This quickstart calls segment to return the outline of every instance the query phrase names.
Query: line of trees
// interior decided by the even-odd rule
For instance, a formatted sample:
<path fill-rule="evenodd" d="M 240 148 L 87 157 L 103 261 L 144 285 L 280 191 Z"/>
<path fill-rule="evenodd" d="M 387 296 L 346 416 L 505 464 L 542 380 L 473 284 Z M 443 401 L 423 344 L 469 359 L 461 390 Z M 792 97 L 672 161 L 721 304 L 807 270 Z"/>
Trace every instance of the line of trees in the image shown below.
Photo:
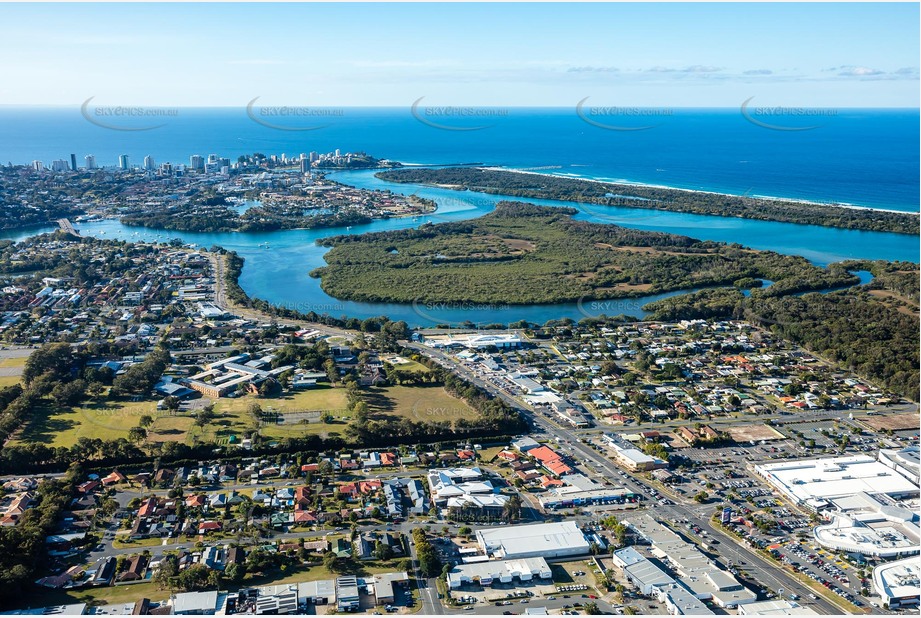
<path fill-rule="evenodd" d="M 420 528 L 413 528 L 412 535 L 420 571 L 423 576 L 428 578 L 438 576 L 442 570 L 442 563 L 433 545 L 430 543 L 424 530 Z"/>

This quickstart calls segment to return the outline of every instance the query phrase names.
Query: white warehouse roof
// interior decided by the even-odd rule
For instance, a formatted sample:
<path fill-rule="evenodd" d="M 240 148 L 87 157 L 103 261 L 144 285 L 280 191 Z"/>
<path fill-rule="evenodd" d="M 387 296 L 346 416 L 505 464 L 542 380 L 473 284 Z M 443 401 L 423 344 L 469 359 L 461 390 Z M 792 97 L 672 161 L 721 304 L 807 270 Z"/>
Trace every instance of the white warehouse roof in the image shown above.
<path fill-rule="evenodd" d="M 524 582 L 536 578 L 548 579 L 552 577 L 551 569 L 543 557 L 508 560 L 492 561 L 457 565 L 448 573 L 447 578 L 448 583 L 451 588 L 457 588 L 477 580 L 484 586 L 490 585 L 497 580 L 506 584 L 516 578 Z"/>
<path fill-rule="evenodd" d="M 508 559 L 518 557 L 542 556 L 551 557 L 589 554 L 589 543 L 574 521 L 563 521 L 565 522 L 500 527 L 484 529 L 476 531 L 477 541 L 486 554 Z"/>
<path fill-rule="evenodd" d="M 854 456 L 773 463 L 759 466 L 755 469 L 777 488 L 800 504 L 815 500 L 828 500 L 853 495 L 858 492 L 881 493 L 893 496 L 918 494 L 918 486 L 891 468 L 871 457 L 859 455 Z"/>

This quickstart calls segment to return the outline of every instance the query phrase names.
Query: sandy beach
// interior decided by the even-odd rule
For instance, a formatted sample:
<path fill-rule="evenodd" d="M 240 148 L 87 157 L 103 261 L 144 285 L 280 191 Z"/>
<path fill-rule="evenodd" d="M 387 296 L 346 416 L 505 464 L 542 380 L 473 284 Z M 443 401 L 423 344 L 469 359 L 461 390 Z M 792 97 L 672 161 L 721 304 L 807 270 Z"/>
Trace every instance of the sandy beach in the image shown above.
<path fill-rule="evenodd" d="M 676 191 L 699 194 L 721 195 L 767 201 L 797 203 L 845 209 L 874 211 L 919 216 L 921 213 L 856 205 L 852 204 L 836 202 L 830 203 L 791 198 L 757 195 L 748 196 L 722 192 L 699 190 L 644 183 L 624 181 L 608 181 L 589 178 L 573 175 L 556 174 L 501 167 L 484 167 L 483 170 L 507 172 L 540 176 L 545 176 L 574 179 L 615 187 L 643 187 Z"/>

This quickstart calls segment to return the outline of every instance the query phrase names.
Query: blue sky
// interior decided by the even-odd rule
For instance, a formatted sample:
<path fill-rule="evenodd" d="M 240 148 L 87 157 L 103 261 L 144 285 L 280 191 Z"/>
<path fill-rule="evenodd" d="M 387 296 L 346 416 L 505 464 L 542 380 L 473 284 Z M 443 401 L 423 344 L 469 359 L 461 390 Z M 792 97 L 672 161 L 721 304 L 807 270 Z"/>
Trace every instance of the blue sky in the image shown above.
<path fill-rule="evenodd" d="M 836 4 L 392 4 L 230 4 L 86 5 L 0 4 L 0 104 L 78 105 L 93 95 L 96 103 L 171 106 L 243 106 L 258 95 L 260 105 L 351 106 L 406 106 L 424 95 L 426 105 L 539 106 L 569 107 L 588 96 L 592 105 L 687 107 L 735 107 L 752 95 L 756 105 L 858 107 L 917 107 L 919 103 L 919 6 L 915 4 Z"/>

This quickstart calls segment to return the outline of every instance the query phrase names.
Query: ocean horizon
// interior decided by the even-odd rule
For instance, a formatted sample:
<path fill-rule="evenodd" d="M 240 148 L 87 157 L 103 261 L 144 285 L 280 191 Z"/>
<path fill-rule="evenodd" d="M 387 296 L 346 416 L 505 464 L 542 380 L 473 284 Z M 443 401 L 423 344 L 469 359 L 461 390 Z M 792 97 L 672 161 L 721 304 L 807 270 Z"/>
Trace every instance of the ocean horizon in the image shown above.
<path fill-rule="evenodd" d="M 255 152 L 296 156 L 303 152 L 364 151 L 374 156 L 417 165 L 476 164 L 545 172 L 588 179 L 724 193 L 841 204 L 915 212 L 919 211 L 919 110 L 912 108 L 748 108 L 708 108 L 592 107 L 574 108 L 450 107 L 294 107 L 288 106 L 183 108 L 96 107 L 95 103 L 86 107 L 0 106 L 0 163 L 26 164 L 76 156 L 80 168 L 86 154 L 93 154 L 99 166 L 113 166 L 124 153 L 135 166 L 148 154 L 158 163 L 187 163 L 192 154 L 216 154 L 233 159 Z"/>

